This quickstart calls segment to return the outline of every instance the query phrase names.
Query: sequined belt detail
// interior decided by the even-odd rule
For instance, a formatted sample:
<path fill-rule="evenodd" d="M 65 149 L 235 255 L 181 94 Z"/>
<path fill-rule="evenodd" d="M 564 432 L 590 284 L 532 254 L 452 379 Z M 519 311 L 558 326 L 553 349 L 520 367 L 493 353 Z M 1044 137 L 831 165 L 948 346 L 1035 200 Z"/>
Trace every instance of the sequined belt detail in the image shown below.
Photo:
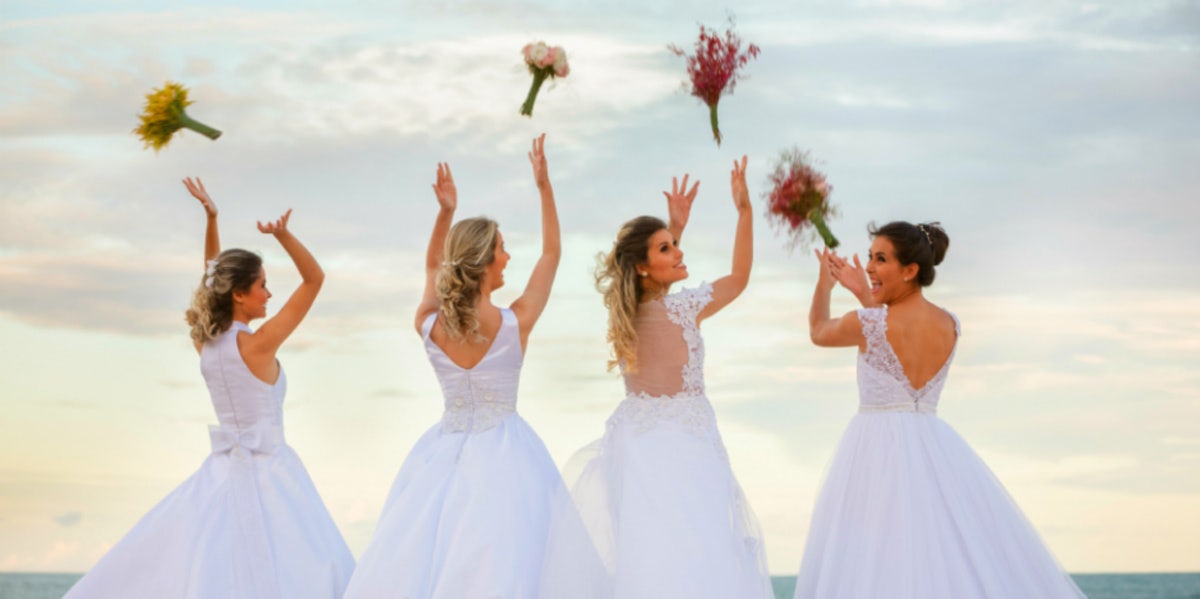
<path fill-rule="evenodd" d="M 930 404 L 918 402 L 897 402 L 886 404 L 859 404 L 859 414 L 896 412 L 907 413 L 936 414 L 936 404 Z"/>
<path fill-rule="evenodd" d="M 443 414 L 442 421 L 442 432 L 465 432 L 472 433 L 485 431 L 496 426 L 507 417 L 516 413 L 515 406 L 507 403 L 491 402 L 481 402 L 458 407 L 447 408 Z"/>

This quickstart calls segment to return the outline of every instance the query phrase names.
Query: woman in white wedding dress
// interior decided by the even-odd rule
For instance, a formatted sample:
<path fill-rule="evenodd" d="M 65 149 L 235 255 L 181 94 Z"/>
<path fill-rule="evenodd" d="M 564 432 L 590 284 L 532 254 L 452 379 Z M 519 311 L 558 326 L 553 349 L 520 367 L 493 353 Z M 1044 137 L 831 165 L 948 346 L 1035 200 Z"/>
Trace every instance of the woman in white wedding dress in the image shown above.
<path fill-rule="evenodd" d="M 445 409 L 442 419 L 417 441 L 396 477 L 370 543 L 347 589 L 345 599 L 389 598 L 400 599 L 530 599 L 538 597 L 586 597 L 597 589 L 577 586 L 588 577 L 557 579 L 561 595 L 538 594 L 551 518 L 569 522 L 574 511 L 559 472 L 539 437 L 516 412 L 517 390 L 527 340 L 549 297 L 561 252 L 558 220 L 543 147 L 544 135 L 534 141 L 529 157 L 541 199 L 543 251 L 521 296 L 508 309 L 493 305 L 490 295 L 503 285 L 508 256 L 496 222 L 482 217 L 464 219 L 450 227 L 457 204 L 456 190 L 449 167 L 440 163 L 434 188 L 440 209 L 427 251 L 425 295 L 417 310 L 415 324 L 442 387 Z M 590 544 L 576 514 L 576 535 L 557 546 L 569 551 L 578 568 L 586 568 Z M 593 549 L 589 552 L 596 571 L 604 571 Z"/>
<path fill-rule="evenodd" d="M 999 481 L 956 432 L 935 413 L 960 334 L 958 318 L 925 299 L 921 290 L 932 283 L 950 242 L 938 223 L 916 225 L 895 221 L 871 232 L 873 240 L 865 270 L 855 255 L 854 266 L 826 250 L 818 255 L 821 267 L 810 313 L 810 335 L 816 346 L 858 347 L 859 408 L 837 448 L 816 503 L 794 595 L 795 599 L 972 599 L 1076 598 L 1084 596 L 1062 569 Z M 867 306 L 838 318 L 830 318 L 830 293 L 839 280 Z"/>
<path fill-rule="evenodd" d="M 643 215 L 624 224 L 596 276 L 609 312 L 609 340 L 624 379 L 627 394 L 608 421 L 604 437 L 583 450 L 571 462 L 580 475 L 571 488 L 579 510 L 611 575 L 613 588 L 609 596 L 624 599 L 683 597 L 691 599 L 768 599 L 773 597 L 759 527 L 732 472 L 704 386 L 703 369 L 704 348 L 698 325 L 733 301 L 747 285 L 752 263 L 752 212 L 745 181 L 745 156 L 731 173 L 732 196 L 738 215 L 731 273 L 709 284 L 668 294 L 669 287 L 688 276 L 679 243 L 697 188 L 687 189 L 687 177 L 668 194 L 671 223 Z"/>
<path fill-rule="evenodd" d="M 355 563 L 295 451 L 284 441 L 281 410 L 287 382 L 275 354 L 309 311 L 325 278 L 316 260 L 288 229 L 290 210 L 275 222 L 259 223 L 261 233 L 273 235 L 293 260 L 303 281 L 276 315 L 252 332 L 247 323 L 265 316 L 269 293 L 260 256 L 238 248 L 220 252 L 216 207 L 199 180 L 184 183 L 205 208 L 208 218 L 205 249 L 206 271 L 186 316 L 220 425 L 209 428 L 212 452 L 200 469 L 149 512 L 65 595 L 65 599 L 340 599 Z"/>

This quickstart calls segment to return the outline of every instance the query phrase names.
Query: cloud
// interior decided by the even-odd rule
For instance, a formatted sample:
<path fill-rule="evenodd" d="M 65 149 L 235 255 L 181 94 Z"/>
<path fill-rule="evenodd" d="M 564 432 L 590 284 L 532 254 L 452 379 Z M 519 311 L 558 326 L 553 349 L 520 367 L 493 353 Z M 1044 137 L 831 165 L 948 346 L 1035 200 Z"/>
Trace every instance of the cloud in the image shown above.
<path fill-rule="evenodd" d="M 59 525 L 65 527 L 71 527 L 77 525 L 82 520 L 83 516 L 81 511 L 71 511 L 56 516 L 52 519 Z"/>

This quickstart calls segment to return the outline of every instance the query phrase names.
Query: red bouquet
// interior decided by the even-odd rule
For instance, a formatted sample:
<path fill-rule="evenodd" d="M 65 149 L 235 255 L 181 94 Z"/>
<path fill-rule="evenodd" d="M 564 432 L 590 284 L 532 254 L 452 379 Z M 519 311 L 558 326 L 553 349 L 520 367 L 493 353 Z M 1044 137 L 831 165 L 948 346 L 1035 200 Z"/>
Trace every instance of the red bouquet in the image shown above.
<path fill-rule="evenodd" d="M 840 244 L 826 225 L 826 218 L 837 215 L 836 209 L 829 204 L 828 198 L 833 188 L 827 181 L 825 175 L 814 168 L 807 152 L 794 148 L 783 153 L 773 172 L 769 176 L 769 191 L 764 193 L 768 206 L 768 219 L 779 226 L 787 228 L 795 244 L 804 245 L 814 238 L 813 229 L 819 235 L 829 249 L 834 249 Z"/>
<path fill-rule="evenodd" d="M 749 44 L 743 53 L 741 38 L 733 32 L 733 20 L 731 16 L 728 27 L 723 36 L 716 30 L 710 30 L 700 24 L 700 34 L 695 46 L 695 55 L 689 55 L 682 49 L 673 44 L 668 47 L 675 55 L 686 57 L 687 69 L 691 84 L 691 94 L 699 98 L 709 107 L 711 127 L 714 137 L 719 147 L 722 137 L 719 129 L 717 108 L 720 97 L 727 93 L 732 94 L 736 82 L 745 77 L 738 71 L 759 54 L 760 50 L 755 44 Z"/>

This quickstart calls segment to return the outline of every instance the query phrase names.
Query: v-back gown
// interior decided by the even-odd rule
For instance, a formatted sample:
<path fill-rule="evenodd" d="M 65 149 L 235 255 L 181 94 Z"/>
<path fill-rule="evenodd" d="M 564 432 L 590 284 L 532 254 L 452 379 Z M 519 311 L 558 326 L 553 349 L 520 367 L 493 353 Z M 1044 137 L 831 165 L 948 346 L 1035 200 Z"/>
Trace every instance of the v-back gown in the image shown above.
<path fill-rule="evenodd" d="M 900 599 L 1043 599 L 1084 597 L 1067 574 L 1063 572 L 1025 516 L 985 464 L 936 412 L 954 352 L 931 380 L 918 389 L 913 387 L 887 337 L 887 306 L 858 310 L 867 349 L 857 356 L 859 410 L 850 423 L 838 447 L 817 500 L 794 595 L 796 599 L 873 599 L 881 597 Z"/>
<path fill-rule="evenodd" d="M 237 341 L 238 332 L 251 330 L 236 320 L 228 330 L 201 348 L 201 368 L 220 424 L 209 428 L 212 451 L 199 470 L 154 507 L 63 597 L 70 599 L 339 599 L 354 567 L 354 560 L 299 458 L 283 438 L 282 407 L 287 382 L 281 367 L 274 385 L 256 378 L 242 360 Z"/>
<path fill-rule="evenodd" d="M 426 350 L 442 388 L 445 408 L 442 419 L 417 441 L 395 479 L 372 538 L 347 589 L 345 599 L 389 598 L 402 599 L 519 599 L 552 596 L 538 593 L 550 520 L 560 518 L 567 520 L 575 513 L 562 478 L 540 438 L 516 412 L 517 391 L 523 359 L 518 322 L 511 309 L 502 309 L 502 324 L 481 362 L 469 369 L 458 366 L 429 338 L 437 313 L 427 317 L 421 328 Z M 566 597 L 583 597 L 576 580 L 570 580 Z M 581 525 L 573 543 L 587 539 Z M 586 552 L 575 551 L 576 557 L 586 557 Z"/>
<path fill-rule="evenodd" d="M 675 597 L 694 599 L 769 599 L 773 597 L 760 528 L 732 471 L 703 382 L 704 345 L 697 322 L 700 311 L 711 301 L 712 286 L 704 282 L 699 288 L 683 290 L 639 306 L 635 322 L 638 339 L 636 372 L 622 370 L 627 394 L 607 422 L 605 436 L 577 453 L 568 469 L 581 473 L 571 487 L 578 509 L 608 569 L 615 599 L 643 599 Z"/>

